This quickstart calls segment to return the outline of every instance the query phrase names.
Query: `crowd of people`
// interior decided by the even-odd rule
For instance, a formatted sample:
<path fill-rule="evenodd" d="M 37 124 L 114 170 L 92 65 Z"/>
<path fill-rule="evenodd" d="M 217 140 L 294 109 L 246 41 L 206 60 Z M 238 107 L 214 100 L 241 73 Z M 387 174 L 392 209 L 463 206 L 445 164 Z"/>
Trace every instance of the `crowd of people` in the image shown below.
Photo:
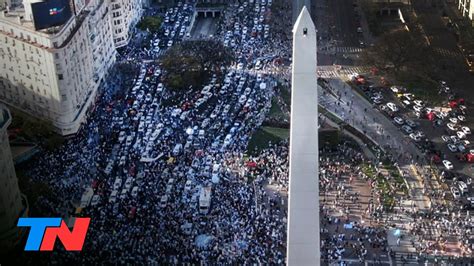
<path fill-rule="evenodd" d="M 265 149 L 249 156 L 246 151 L 250 137 L 261 125 L 271 107 L 276 79 L 288 79 L 287 64 L 290 57 L 290 39 L 283 37 L 285 24 L 271 22 L 277 17 L 289 16 L 288 12 L 278 11 L 273 14 L 268 0 L 242 1 L 238 7 L 227 8 L 216 37 L 223 41 L 228 40 L 237 59 L 234 65 L 221 76 L 215 76 L 199 90 L 173 91 L 160 82 L 162 73 L 159 64 L 142 62 L 149 56 L 141 45 L 127 47 L 123 60 L 138 63 L 138 73 L 132 76 L 116 73 L 104 84 L 94 110 L 79 133 L 54 152 L 43 151 L 31 164 L 29 173 L 35 182 L 46 183 L 49 188 L 32 206 L 32 215 L 51 217 L 59 216 L 71 219 L 76 216 L 92 217 L 83 253 L 54 252 L 48 259 L 56 263 L 72 262 L 86 264 L 110 263 L 115 264 L 168 264 L 204 262 L 214 264 L 283 264 L 285 260 L 288 176 L 288 141 L 271 144 Z M 379 260 L 379 254 L 389 253 L 386 230 L 380 226 L 380 219 L 388 215 L 383 208 L 377 188 L 361 170 L 361 163 L 370 164 L 362 152 L 347 143 L 321 152 L 320 165 L 322 258 L 330 262 L 341 262 L 344 258 L 352 257 L 361 261 L 366 259 Z M 355 179 L 367 181 L 371 201 L 361 204 L 361 193 L 350 188 Z M 456 223 L 469 229 L 468 221 L 451 222 L 441 219 L 439 225 L 444 230 L 461 235 L 472 231 L 448 229 Z M 277 28 L 271 30 L 272 38 L 265 37 L 264 31 L 258 29 L 255 35 L 251 29 L 258 24 Z M 84 190 L 93 189 L 94 197 L 84 200 Z M 422 230 L 423 223 L 413 223 L 412 233 Z M 179 13 L 182 7 L 166 14 Z M 193 10 L 191 4 L 185 11 Z M 368 226 L 364 221 L 374 221 Z M 420 247 L 425 252 L 427 247 Z"/>
<path fill-rule="evenodd" d="M 48 260 L 57 263 L 74 262 L 92 264 L 103 262 L 114 263 L 198 263 L 202 261 L 217 263 L 247 263 L 280 264 L 284 262 L 285 210 L 276 207 L 282 202 L 266 198 L 266 176 L 273 176 L 272 171 L 259 174 L 264 165 L 244 157 L 250 136 L 261 124 L 270 108 L 274 90 L 274 79 L 261 73 L 248 73 L 249 65 L 255 65 L 256 51 L 261 51 L 268 42 L 261 33 L 242 39 L 243 32 L 229 36 L 236 39 L 236 46 L 232 48 L 245 68 L 239 69 L 234 66 L 221 77 L 214 76 L 202 89 L 183 92 L 173 91 L 160 82 L 161 70 L 158 64 L 140 62 L 136 76 L 116 75 L 104 84 L 95 108 L 79 133 L 66 141 L 62 147 L 52 152 L 44 152 L 33 161 L 30 173 L 34 181 L 46 183 L 51 191 L 38 199 L 32 208 L 37 215 L 65 217 L 72 226 L 75 216 L 92 217 L 82 255 L 64 252 L 54 252 Z M 254 11 L 255 5 L 247 5 L 245 13 L 234 13 L 236 20 L 242 19 L 242 25 L 254 23 L 252 15 L 259 19 L 269 6 L 258 1 L 259 12 Z M 203 206 L 203 193 L 210 187 L 209 206 Z M 271 61 L 262 61 L 262 70 L 271 65 Z M 87 197 L 85 191 L 93 190 L 93 197 Z M 224 24 L 221 35 L 228 31 Z"/>

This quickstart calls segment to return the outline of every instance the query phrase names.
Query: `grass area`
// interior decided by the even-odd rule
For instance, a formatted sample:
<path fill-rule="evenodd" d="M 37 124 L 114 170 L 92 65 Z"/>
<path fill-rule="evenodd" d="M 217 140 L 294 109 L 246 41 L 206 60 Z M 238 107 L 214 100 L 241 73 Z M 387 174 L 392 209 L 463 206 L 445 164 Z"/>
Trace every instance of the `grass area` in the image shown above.
<path fill-rule="evenodd" d="M 381 193 L 380 197 L 383 205 L 385 209 L 389 211 L 393 209 L 395 202 L 395 198 L 394 196 L 396 191 L 392 187 L 389 180 L 381 174 L 377 174 L 377 172 L 374 166 L 370 164 L 365 163 L 361 165 L 362 172 L 373 182 L 375 182 L 376 186 Z"/>
<path fill-rule="evenodd" d="M 268 127 L 262 127 L 253 134 L 249 142 L 247 150 L 250 153 L 257 153 L 264 149 L 268 147 L 270 142 L 274 144 L 279 142 L 282 140 L 289 138 L 289 129 L 282 128 Z"/>
<path fill-rule="evenodd" d="M 334 115 L 330 112 L 328 111 L 324 108 L 320 106 L 318 106 L 318 112 L 323 115 L 330 119 L 332 121 L 338 124 L 340 124 L 344 122 L 339 118 Z"/>

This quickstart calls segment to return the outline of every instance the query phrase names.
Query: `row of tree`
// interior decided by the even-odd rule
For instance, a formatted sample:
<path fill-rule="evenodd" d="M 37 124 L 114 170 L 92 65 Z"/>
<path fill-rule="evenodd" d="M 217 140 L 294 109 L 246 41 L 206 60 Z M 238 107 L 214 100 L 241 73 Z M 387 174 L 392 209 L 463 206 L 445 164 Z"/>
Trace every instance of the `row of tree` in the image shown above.
<path fill-rule="evenodd" d="M 207 82 L 213 73 L 219 74 L 229 66 L 234 60 L 234 56 L 233 52 L 218 41 L 210 40 L 191 40 L 189 41 L 184 41 L 175 45 L 166 52 L 161 61 L 164 74 L 164 82 L 169 88 L 176 89 L 188 89 L 192 87 L 196 88 Z"/>

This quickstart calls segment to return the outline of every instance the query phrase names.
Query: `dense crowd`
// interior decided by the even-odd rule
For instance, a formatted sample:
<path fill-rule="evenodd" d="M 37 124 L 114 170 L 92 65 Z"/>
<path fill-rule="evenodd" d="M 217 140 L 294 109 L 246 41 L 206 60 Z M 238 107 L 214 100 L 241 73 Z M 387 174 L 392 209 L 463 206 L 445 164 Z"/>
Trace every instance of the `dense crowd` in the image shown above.
<path fill-rule="evenodd" d="M 250 137 L 261 124 L 271 105 L 275 80 L 261 73 L 247 72 L 255 63 L 256 53 L 264 48 L 267 42 L 262 31 L 255 36 L 233 29 L 233 34 L 227 36 L 237 44 L 232 48 L 240 60 L 222 76 L 214 76 L 202 89 L 183 92 L 172 91 L 160 82 L 161 70 L 157 64 L 140 62 L 140 56 L 148 55 L 131 51 L 144 47 L 127 48 L 123 60 L 139 62 L 137 76 L 116 75 L 103 86 L 102 92 L 88 121 L 77 135 L 67 140 L 61 148 L 53 152 L 43 152 L 35 161 L 30 173 L 34 180 L 47 183 L 51 191 L 37 200 L 33 210 L 40 210 L 40 216 L 62 216 L 72 223 L 74 216 L 92 217 L 83 253 L 88 255 L 62 252 L 51 254 L 51 261 L 57 263 L 74 262 L 92 264 L 106 261 L 110 263 L 198 263 L 202 261 L 218 263 L 246 263 L 281 264 L 284 260 L 285 211 L 276 207 L 282 202 L 266 196 L 264 185 L 268 177 L 277 178 L 258 161 L 243 157 Z M 233 14 L 236 19 L 242 19 L 242 25 L 255 23 L 254 19 L 243 20 L 243 14 L 257 18 L 259 24 L 265 20 L 267 5 L 257 1 L 259 11 L 255 11 L 255 4 L 246 6 L 247 12 Z M 185 19 L 181 13 L 193 7 L 185 6 L 167 11 L 167 16 Z M 262 70 L 270 66 L 271 61 L 262 61 Z M 228 31 L 224 24 L 222 36 Z M 278 174 L 285 175 L 283 168 Z M 94 195 L 86 194 L 92 190 Z"/>

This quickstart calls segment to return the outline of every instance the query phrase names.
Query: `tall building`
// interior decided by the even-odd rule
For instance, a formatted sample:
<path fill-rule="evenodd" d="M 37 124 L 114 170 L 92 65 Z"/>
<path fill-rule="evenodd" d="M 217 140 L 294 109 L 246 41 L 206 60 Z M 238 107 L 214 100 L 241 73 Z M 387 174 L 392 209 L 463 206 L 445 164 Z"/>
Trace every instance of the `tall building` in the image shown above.
<path fill-rule="evenodd" d="M 0 253 L 13 246 L 19 239 L 19 231 L 16 224 L 19 217 L 26 215 L 26 199 L 21 194 L 19 189 L 18 182 L 15 172 L 13 161 L 8 138 L 7 129 L 12 120 L 9 112 L 4 105 L 0 104 Z"/>
<path fill-rule="evenodd" d="M 319 211 L 319 163 L 318 120 L 317 74 L 317 39 L 315 26 L 306 7 L 303 8 L 293 28 L 293 56 L 291 110 L 289 165 L 289 186 L 287 240 L 287 265 L 291 266 L 304 265 L 320 265 L 320 234 Z"/>
<path fill-rule="evenodd" d="M 133 31 L 136 25 L 139 21 L 142 16 L 143 12 L 143 5 L 145 1 L 141 0 L 110 0 L 110 3 L 112 15 L 112 20 L 113 32 L 115 47 L 118 48 L 122 47 L 128 44 L 130 40 Z"/>
<path fill-rule="evenodd" d="M 41 2 L 34 0 L 24 0 L 23 5 L 15 8 L 5 8 L 0 11 L 0 100 L 31 115 L 51 122 L 60 134 L 67 135 L 76 133 L 86 118 L 87 112 L 94 102 L 100 82 L 103 77 L 115 60 L 115 53 L 112 43 L 112 27 L 109 8 L 104 0 L 78 1 L 72 8 L 68 0 L 61 0 Z"/>
<path fill-rule="evenodd" d="M 472 21 L 473 21 L 473 27 L 474 25 L 474 0 L 458 0 L 458 8 L 460 11 L 462 15 L 462 16 L 467 17 Z"/>

